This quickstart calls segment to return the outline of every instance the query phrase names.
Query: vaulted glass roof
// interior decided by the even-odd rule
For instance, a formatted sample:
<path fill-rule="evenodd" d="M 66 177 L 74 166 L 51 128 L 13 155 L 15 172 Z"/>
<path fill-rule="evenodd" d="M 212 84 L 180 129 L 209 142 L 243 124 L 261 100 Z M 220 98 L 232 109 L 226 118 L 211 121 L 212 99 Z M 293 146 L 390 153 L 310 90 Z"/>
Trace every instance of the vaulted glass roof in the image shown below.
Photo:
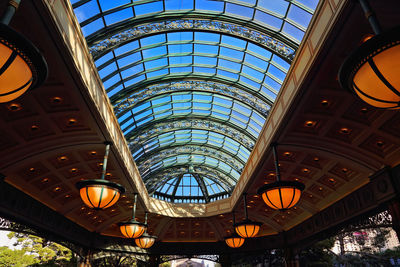
<path fill-rule="evenodd" d="M 149 192 L 153 197 L 172 202 L 195 202 L 204 203 L 229 196 L 238 180 L 266 120 L 271 106 L 274 102 L 317 4 L 316 0 L 115 0 L 71 0 L 72 4 L 98 71 L 139 170 Z"/>

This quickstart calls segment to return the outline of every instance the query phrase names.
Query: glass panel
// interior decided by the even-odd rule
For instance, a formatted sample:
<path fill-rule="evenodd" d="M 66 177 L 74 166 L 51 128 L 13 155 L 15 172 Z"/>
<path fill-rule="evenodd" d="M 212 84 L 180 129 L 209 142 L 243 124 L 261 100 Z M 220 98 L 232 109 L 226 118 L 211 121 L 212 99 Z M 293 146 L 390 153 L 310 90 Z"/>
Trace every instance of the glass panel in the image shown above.
<path fill-rule="evenodd" d="M 71 0 L 74 10 L 94 59 L 105 89 L 114 107 L 115 113 L 132 151 L 142 177 L 147 179 L 158 179 L 152 187 L 153 196 L 178 203 L 203 203 L 228 196 L 240 175 L 266 120 L 270 107 L 276 98 L 290 66 L 291 61 L 318 4 L 318 0 L 234 0 L 147 0 L 143 1 L 121 0 L 97 0 L 81 1 Z"/>

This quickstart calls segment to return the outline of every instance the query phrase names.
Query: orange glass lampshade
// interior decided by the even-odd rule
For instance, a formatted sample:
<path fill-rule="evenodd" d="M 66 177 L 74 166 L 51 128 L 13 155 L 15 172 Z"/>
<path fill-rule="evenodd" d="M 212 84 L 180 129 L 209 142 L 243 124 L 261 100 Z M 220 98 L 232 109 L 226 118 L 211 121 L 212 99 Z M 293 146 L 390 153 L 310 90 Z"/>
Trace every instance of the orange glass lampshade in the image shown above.
<path fill-rule="evenodd" d="M 132 220 L 125 222 L 123 222 L 119 223 L 120 230 L 123 235 L 128 238 L 138 238 L 142 236 L 147 229 L 147 225 L 143 223 L 141 223 L 133 219 Z"/>
<path fill-rule="evenodd" d="M 152 247 L 155 242 L 156 238 L 155 236 L 151 236 L 146 233 L 145 233 L 140 237 L 135 239 L 135 244 L 141 248 L 146 249 Z"/>
<path fill-rule="evenodd" d="M 385 33 L 376 35 L 365 42 L 350 55 L 343 64 L 339 72 L 339 80 L 343 88 L 353 91 L 360 98 L 367 103 L 375 107 L 389 109 L 400 109 L 400 27 L 397 27 L 392 30 Z"/>
<path fill-rule="evenodd" d="M 6 25 L 0 23 L 0 103 L 8 102 L 13 100 L 23 94 L 28 89 L 36 87 L 43 83 L 47 76 L 48 71 L 46 62 L 38 50 L 29 40 Z"/>
<path fill-rule="evenodd" d="M 245 239 L 241 237 L 235 233 L 236 234 L 230 235 L 232 236 L 225 237 L 225 241 L 228 246 L 232 248 L 236 248 L 241 247 L 244 243 Z"/>
<path fill-rule="evenodd" d="M 124 187 L 116 183 L 111 182 L 107 180 L 101 179 L 95 179 L 93 180 L 88 180 L 80 181 L 75 185 L 79 190 L 81 198 L 86 205 L 91 208 L 100 210 L 108 208 L 115 204 L 118 200 L 121 194 L 125 192 Z"/>
<path fill-rule="evenodd" d="M 274 183 L 264 185 L 258 190 L 258 194 L 260 194 L 266 204 L 270 207 L 274 209 L 281 210 L 285 210 L 290 208 L 297 204 L 301 196 L 301 194 L 305 187 L 302 183 L 295 181 L 279 181 Z"/>
<path fill-rule="evenodd" d="M 237 223 L 234 225 L 236 233 L 240 236 L 244 238 L 250 238 L 255 237 L 258 233 L 262 224 L 262 223 L 257 222 L 247 219 L 243 221 L 238 223 Z"/>

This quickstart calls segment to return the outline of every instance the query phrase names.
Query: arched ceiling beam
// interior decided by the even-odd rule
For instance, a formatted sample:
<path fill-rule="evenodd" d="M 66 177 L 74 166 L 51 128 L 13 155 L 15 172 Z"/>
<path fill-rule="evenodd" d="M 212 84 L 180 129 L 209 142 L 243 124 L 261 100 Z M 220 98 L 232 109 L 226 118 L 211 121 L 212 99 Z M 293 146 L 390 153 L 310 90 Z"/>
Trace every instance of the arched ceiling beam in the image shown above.
<path fill-rule="evenodd" d="M 202 119 L 211 120 L 223 123 L 227 123 L 231 126 L 235 125 L 234 123 L 229 121 L 229 117 L 228 119 L 221 119 L 213 117 L 210 115 L 190 114 L 190 115 L 184 114 L 174 114 L 171 119 L 167 119 L 168 115 L 167 117 L 162 117 L 154 119 L 152 119 L 148 122 L 146 122 L 135 128 L 131 130 L 131 132 L 136 133 L 140 133 L 138 132 L 142 131 L 145 126 L 148 127 L 151 122 L 158 122 L 162 121 L 165 122 L 166 120 L 170 121 L 174 120 L 178 121 L 184 119 L 188 120 L 189 119 Z M 250 132 L 248 125 L 244 128 L 239 127 L 235 127 L 240 131 L 243 132 L 247 132 L 248 135 L 252 135 L 255 140 L 259 133 L 259 132 L 256 133 Z M 125 126 L 124 125 L 124 129 L 128 129 L 133 127 L 134 126 L 134 122 L 130 124 Z M 142 120 L 136 122 L 136 123 L 140 123 L 150 117 L 155 117 L 153 115 L 149 116 Z M 126 135 L 127 140 L 128 139 L 130 135 L 129 131 Z"/>
<path fill-rule="evenodd" d="M 118 32 L 125 28 L 131 28 L 135 25 L 143 24 L 156 21 L 165 21 L 183 18 L 194 19 L 204 18 L 205 19 L 216 19 L 232 23 L 263 32 L 269 33 L 273 36 L 281 37 L 281 34 L 267 27 L 255 19 L 253 13 L 253 19 L 242 19 L 241 16 L 237 16 L 234 14 L 226 13 L 226 6 L 222 11 L 206 10 L 200 9 L 193 7 L 189 9 L 177 10 L 165 10 L 165 1 L 163 11 L 149 13 L 126 19 L 118 23 L 114 23 L 113 29 L 110 29 L 113 33 Z M 142 0 L 117 6 L 94 15 L 81 22 L 81 26 L 83 27 L 99 19 L 125 9 L 134 7 L 141 4 L 155 2 L 155 0 Z M 288 21 L 287 14 L 281 15 L 273 11 L 266 8 L 260 7 L 257 4 L 225 0 L 219 2 L 234 3 L 239 3 L 244 8 L 252 8 L 253 10 L 262 11 L 270 16 L 284 21 Z M 288 2 L 302 9 L 310 14 L 313 14 L 314 10 L 298 1 L 290 0 L 285 0 Z M 78 8 L 91 0 L 81 0 L 76 2 L 72 5 L 74 9 Z M 96 39 L 97 34 L 102 37 L 108 32 L 103 29 L 90 35 L 90 37 Z M 284 35 L 282 42 L 287 39 Z M 294 47 L 297 43 L 290 40 L 287 41 L 294 42 Z M 300 24 L 298 28 L 304 28 Z"/>
<path fill-rule="evenodd" d="M 190 173 L 189 168 L 187 163 L 170 166 L 162 167 L 153 172 L 149 172 L 143 179 L 150 195 L 153 193 L 155 189 L 159 187 L 160 182 L 169 180 L 180 174 L 185 173 Z M 231 191 L 231 188 L 236 185 L 237 180 L 233 177 L 228 175 L 220 170 L 216 169 L 212 166 L 210 167 L 203 164 L 199 164 L 195 162 L 190 164 L 194 167 L 194 172 L 197 173 L 202 174 L 209 178 L 213 179 L 219 183 L 224 184 L 223 188 L 228 191 Z"/>
<path fill-rule="evenodd" d="M 189 119 L 187 120 L 182 120 L 176 121 L 155 123 L 144 129 L 128 139 L 126 134 L 126 137 L 129 147 L 133 152 L 140 148 L 141 144 L 142 144 L 155 137 L 170 131 L 188 129 L 193 129 L 211 131 L 228 136 L 237 142 L 250 151 L 254 148 L 255 140 L 252 136 L 249 136 L 242 132 L 232 127 L 225 123 L 221 123 L 210 120 Z"/>
<path fill-rule="evenodd" d="M 268 32 L 267 27 L 261 27 L 262 31 L 258 29 L 254 30 L 247 25 L 255 26 L 253 22 L 248 23 L 245 28 L 236 22 L 229 22 L 224 15 L 213 20 L 205 18 L 195 18 L 191 21 L 190 17 L 180 16 L 178 13 L 178 17 L 174 16 L 171 18 L 162 18 L 157 22 L 153 21 L 149 23 L 140 24 L 129 22 L 121 28 L 116 25 L 114 30 L 109 27 L 101 29 L 98 33 L 87 37 L 89 49 L 94 59 L 98 59 L 112 50 L 122 46 L 130 42 L 143 38 L 152 36 L 161 33 L 178 32 L 191 31 L 217 33 L 226 35 L 241 39 L 252 43 L 258 45 L 275 54 L 290 64 L 298 47 L 296 43 L 278 33 Z M 236 17 L 234 20 L 238 20 Z"/>
<path fill-rule="evenodd" d="M 136 161 L 139 170 L 143 169 L 147 169 L 156 164 L 160 162 L 167 157 L 178 156 L 184 154 L 192 153 L 196 155 L 202 155 L 215 158 L 216 157 L 221 161 L 225 163 L 238 172 L 241 173 L 244 166 L 245 162 L 236 155 L 222 148 L 224 147 L 219 148 L 208 144 L 196 145 L 196 143 L 187 142 L 183 144 L 174 144 L 164 147 L 160 147 L 151 151 L 151 152 L 145 154 Z"/>
<path fill-rule="evenodd" d="M 146 143 L 142 143 L 143 153 L 134 154 L 134 158 L 137 165 L 139 165 L 150 158 L 159 158 L 163 154 L 172 154 L 172 149 L 177 153 L 182 153 L 185 148 L 188 151 L 193 150 L 205 153 L 205 150 L 211 150 L 214 152 L 220 152 L 226 154 L 227 157 L 233 159 L 238 162 L 234 166 L 244 166 L 246 162 L 247 158 L 250 154 L 252 150 L 247 150 L 246 148 L 236 144 L 231 137 L 225 135 L 222 137 L 212 132 L 200 132 L 198 131 L 194 132 L 188 128 L 180 131 L 171 131 L 164 133 L 162 139 L 167 138 L 165 142 L 159 138 L 150 140 Z M 171 151 L 164 152 L 165 149 L 171 149 Z M 221 140 L 217 141 L 216 142 L 216 138 Z M 186 136 L 190 133 L 190 137 Z M 245 153 L 240 154 L 241 151 Z M 182 141 L 183 137 L 185 141 Z M 241 170 L 241 167 L 237 168 Z"/>
<path fill-rule="evenodd" d="M 208 92 L 230 97 L 242 103 L 250 106 L 257 110 L 265 119 L 268 115 L 271 105 L 264 103 L 265 98 L 260 94 L 254 94 L 254 92 L 249 93 L 232 86 L 228 86 L 211 82 L 189 81 L 180 81 L 182 82 L 170 83 L 168 85 L 160 86 L 155 85 L 141 90 L 141 92 L 135 92 L 123 101 L 114 106 L 114 110 L 118 118 L 136 106 L 149 100 L 154 97 L 165 95 L 174 92 Z"/>
<path fill-rule="evenodd" d="M 170 180 L 165 180 L 167 179 L 161 180 L 160 184 L 154 187 L 155 188 L 151 191 L 151 195 L 155 194 L 161 196 L 167 197 L 172 199 L 176 199 L 176 192 L 178 188 L 178 186 L 182 178 L 183 177 L 178 177 L 176 181 L 174 181 L 175 185 L 169 185 L 168 189 L 165 192 L 157 191 L 163 189 L 167 182 L 172 181 Z M 197 177 L 200 181 L 199 187 L 204 186 L 205 191 L 207 192 L 205 196 L 209 197 L 205 199 L 208 203 L 210 198 L 216 198 L 216 197 L 225 195 L 230 196 L 232 191 L 232 189 L 230 189 L 224 185 L 221 181 L 217 181 L 214 179 L 207 177 L 209 179 L 217 185 L 221 187 L 223 191 L 217 193 L 211 194 L 208 193 L 207 187 L 204 182 L 201 183 L 201 181 L 204 181 L 199 175 L 192 174 L 197 180 Z M 188 196 L 181 196 L 177 198 L 184 198 L 190 199 L 192 197 Z M 170 193 L 168 193 L 170 187 L 173 187 L 173 191 Z M 199 199 L 204 198 L 201 196 L 196 196 L 195 198 Z M 203 193 L 203 188 L 202 191 Z"/>
<path fill-rule="evenodd" d="M 166 74 L 144 79 L 133 84 L 111 95 L 110 98 L 112 105 L 116 105 L 132 94 L 132 93 L 141 88 L 164 82 L 179 81 L 179 80 L 190 81 L 196 80 L 211 81 L 234 86 L 254 95 L 264 100 L 267 104 L 272 106 L 274 99 L 279 92 L 264 82 L 254 81 L 254 77 L 247 77 L 260 87 L 256 88 L 250 89 L 250 84 L 246 83 L 242 81 L 217 74 L 216 72 L 212 74 L 202 73 L 196 73 L 192 71 L 185 73 L 178 74 L 172 73 Z M 217 67 L 217 68 L 213 65 L 190 64 L 184 65 L 183 64 L 178 67 L 200 67 L 226 71 L 236 75 L 247 76 L 240 72 L 235 73 L 228 69 Z M 111 92 L 119 86 L 126 82 L 142 76 L 145 73 L 138 73 L 128 77 L 115 83 L 106 89 L 107 93 Z M 266 88 L 275 96 L 263 95 L 262 93 L 262 87 Z M 167 69 L 172 66 L 178 66 L 176 65 L 166 65 L 156 70 Z M 272 79 L 273 79 L 266 71 L 263 75 Z M 274 82 L 279 84 L 282 82 L 274 80 Z"/>
<path fill-rule="evenodd" d="M 139 89 L 144 88 L 148 88 L 157 87 L 157 85 L 165 83 L 177 83 L 181 82 L 186 83 L 193 83 L 197 82 L 201 83 L 210 82 L 217 84 L 221 84 L 232 88 L 236 88 L 237 91 L 233 91 L 233 94 L 239 94 L 239 92 L 243 92 L 241 96 L 245 96 L 244 92 L 251 94 L 255 96 L 265 103 L 264 105 L 273 106 L 273 100 L 263 95 L 260 91 L 258 92 L 250 89 L 244 84 L 235 80 L 215 75 L 207 75 L 191 73 L 189 78 L 187 74 L 170 75 L 167 77 L 160 77 L 157 79 L 148 79 L 137 83 L 130 87 L 127 87 L 126 90 L 121 91 L 110 97 L 110 99 L 114 107 L 118 107 L 119 103 L 125 104 L 126 99 L 128 99 L 137 92 L 143 92 Z M 118 118 L 124 113 L 118 112 Z M 210 89 L 213 92 L 218 90 L 216 89 Z M 228 88 L 223 91 L 230 90 Z M 127 107 L 130 107 L 129 103 Z M 247 100 L 246 102 L 250 104 Z M 264 110 L 264 108 L 259 108 Z"/>
<path fill-rule="evenodd" d="M 178 156 L 182 157 L 184 156 L 186 157 L 185 161 L 181 159 L 178 160 L 177 157 L 173 157 L 165 158 L 164 161 L 168 161 L 172 159 L 176 162 L 172 163 L 167 163 L 168 165 L 163 164 L 157 168 L 156 169 L 156 170 L 161 169 L 165 167 L 174 166 L 186 165 L 190 166 L 201 165 L 207 166 L 215 169 L 229 177 L 236 182 L 239 177 L 236 178 L 233 174 L 237 172 L 237 176 L 240 176 L 240 173 L 230 166 L 222 161 L 214 155 L 212 156 L 205 156 L 198 154 L 193 153 L 191 154 L 183 154 Z M 151 171 L 143 174 L 142 177 L 146 184 L 147 178 L 150 174 L 151 176 Z M 228 166 L 229 166 L 230 170 L 225 170 L 219 165 L 224 164 Z M 197 161 L 191 160 L 197 156 L 198 157 L 202 157 L 201 161 Z M 217 162 L 216 166 L 207 161 L 207 159 L 210 160 L 215 161 Z"/>
<path fill-rule="evenodd" d="M 236 102 L 231 98 L 226 97 L 223 99 L 214 94 L 204 95 L 200 95 L 205 99 L 197 99 L 195 95 L 184 95 L 186 100 L 182 102 L 181 100 L 173 101 L 173 97 L 180 95 L 170 94 L 170 98 L 156 99 L 158 103 L 154 104 L 149 101 L 146 107 L 138 107 L 140 110 L 127 116 L 122 120 L 119 121 L 121 127 L 125 134 L 127 139 L 131 138 L 127 130 L 130 129 L 130 132 L 136 132 L 153 121 L 159 121 L 168 118 L 180 119 L 194 116 L 198 116 L 204 118 L 214 118 L 219 117 L 224 122 L 233 122 L 236 124 L 241 124 L 240 131 L 247 131 L 256 138 L 265 122 L 265 119 L 255 110 L 252 107 L 245 104 L 240 104 Z M 218 103 L 216 99 L 220 101 Z"/>
<path fill-rule="evenodd" d="M 181 174 L 178 178 L 174 186 L 173 191 L 171 195 L 171 196 L 175 196 L 179 185 L 181 182 L 183 178 L 183 174 Z"/>
<path fill-rule="evenodd" d="M 204 180 L 196 174 L 192 174 L 198 184 L 203 195 L 205 199 L 205 200 L 207 204 L 210 200 L 210 196 L 209 196 L 207 188 L 205 184 L 204 185 Z"/>
<path fill-rule="evenodd" d="M 163 172 L 158 173 L 156 178 L 153 178 L 158 180 L 160 184 L 153 184 L 153 186 L 149 192 L 150 195 L 156 192 L 158 192 L 154 190 L 160 189 L 158 188 L 163 188 L 166 183 L 172 179 L 183 176 L 183 172 L 179 171 L 175 171 L 173 170 L 177 168 L 167 168 L 162 171 Z M 226 193 L 230 195 L 232 191 L 234 185 L 229 184 L 226 180 L 222 179 L 223 176 L 214 176 L 206 174 L 203 172 L 196 172 L 196 174 L 201 175 L 203 175 L 210 180 L 218 185 L 226 191 L 221 193 Z M 216 195 L 221 194 L 219 193 L 212 195 L 209 197 L 213 197 Z M 207 170 L 208 167 L 203 167 Z"/>
<path fill-rule="evenodd" d="M 240 139 L 245 140 L 251 140 L 254 144 L 256 141 L 256 137 L 251 134 L 235 124 L 231 122 L 221 119 L 213 117 L 196 115 L 192 113 L 191 115 L 183 116 L 183 115 L 168 119 L 167 118 L 154 120 L 148 123 L 141 125 L 130 132 L 126 133 L 125 136 L 128 142 L 135 139 L 136 137 L 140 136 L 144 133 L 150 132 L 155 129 L 155 125 L 161 125 L 165 124 L 167 125 L 172 123 L 174 124 L 185 121 L 190 121 L 199 122 L 207 123 L 209 122 L 218 124 L 215 127 L 218 127 L 218 125 L 225 125 L 229 128 L 234 129 L 237 133 L 241 133 Z M 209 125 L 210 128 L 214 128 L 214 126 Z"/>

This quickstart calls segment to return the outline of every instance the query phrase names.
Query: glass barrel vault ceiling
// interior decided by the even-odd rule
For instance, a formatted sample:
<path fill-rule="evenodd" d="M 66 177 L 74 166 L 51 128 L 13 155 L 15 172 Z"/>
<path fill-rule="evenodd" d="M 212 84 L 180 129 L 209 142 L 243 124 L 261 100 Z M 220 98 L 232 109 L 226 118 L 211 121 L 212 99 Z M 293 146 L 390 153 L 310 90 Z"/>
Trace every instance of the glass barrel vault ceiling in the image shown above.
<path fill-rule="evenodd" d="M 179 203 L 205 203 L 226 197 L 230 195 L 247 161 L 285 77 L 301 40 L 315 10 L 318 0 L 116 0 L 71 0 L 75 12 L 103 83 L 142 177 L 151 196 L 164 200 Z"/>

